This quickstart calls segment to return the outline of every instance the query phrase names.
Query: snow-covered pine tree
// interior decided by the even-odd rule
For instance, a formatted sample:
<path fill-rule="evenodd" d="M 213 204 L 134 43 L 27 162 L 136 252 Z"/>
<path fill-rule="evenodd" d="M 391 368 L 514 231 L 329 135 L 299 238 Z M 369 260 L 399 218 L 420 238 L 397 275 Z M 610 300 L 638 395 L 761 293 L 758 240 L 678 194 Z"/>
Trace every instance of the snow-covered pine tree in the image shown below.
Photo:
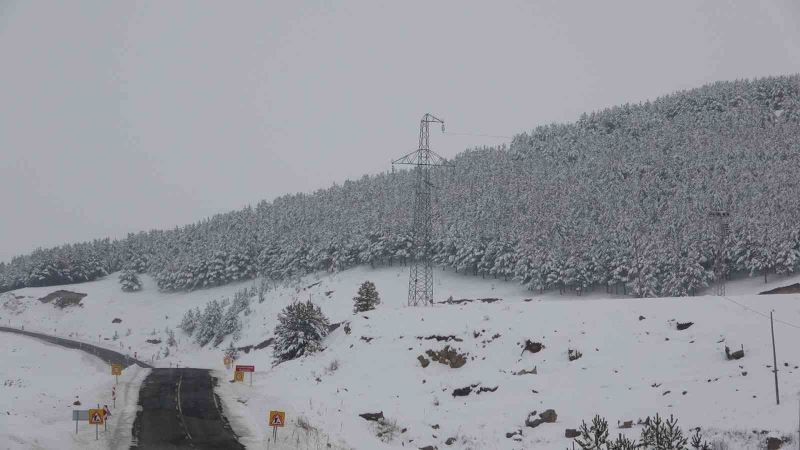
<path fill-rule="evenodd" d="M 328 334 L 329 321 L 322 312 L 320 307 L 310 301 L 298 302 L 288 305 L 278 316 L 278 324 L 275 329 L 275 340 L 273 354 L 276 364 L 296 358 L 320 350 L 323 338 Z"/>
<path fill-rule="evenodd" d="M 199 321 L 195 336 L 195 340 L 201 347 L 204 346 L 213 340 L 217 334 L 218 328 L 223 321 L 224 317 L 223 312 L 223 305 L 216 299 L 207 303 Z"/>
<path fill-rule="evenodd" d="M 178 327 L 185 332 L 190 336 L 191 336 L 198 326 L 202 316 L 198 308 L 193 309 L 189 309 L 185 314 L 181 322 Z"/>
<path fill-rule="evenodd" d="M 365 281 L 360 287 L 358 291 L 357 296 L 353 298 L 354 302 L 354 313 L 366 312 L 367 311 L 374 310 L 377 305 L 380 304 L 380 298 L 374 283 L 370 281 Z"/>
<path fill-rule="evenodd" d="M 238 316 L 239 311 L 237 308 L 237 304 L 234 302 L 226 311 L 222 320 L 217 323 L 213 345 L 216 347 L 223 341 L 226 336 L 233 335 L 233 340 L 238 340 L 240 336 L 242 325 L 241 321 Z"/>
<path fill-rule="evenodd" d="M 121 289 L 125 292 L 135 292 L 141 290 L 142 284 L 135 271 L 131 269 L 125 269 L 120 273 L 119 277 L 119 281 L 121 285 Z"/>

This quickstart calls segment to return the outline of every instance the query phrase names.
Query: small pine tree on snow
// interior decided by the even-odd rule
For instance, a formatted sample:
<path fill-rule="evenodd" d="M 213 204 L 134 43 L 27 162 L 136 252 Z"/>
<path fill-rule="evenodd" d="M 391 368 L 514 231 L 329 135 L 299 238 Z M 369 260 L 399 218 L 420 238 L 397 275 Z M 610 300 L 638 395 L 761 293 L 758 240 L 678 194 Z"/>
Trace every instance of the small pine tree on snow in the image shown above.
<path fill-rule="evenodd" d="M 376 305 L 380 304 L 380 298 L 375 286 L 371 281 L 365 281 L 359 288 L 357 296 L 353 298 L 354 302 L 354 313 L 366 312 L 375 309 Z"/>
<path fill-rule="evenodd" d="M 642 447 L 651 448 L 655 450 L 685 450 L 687 445 L 688 439 L 683 436 L 681 428 L 677 424 L 677 420 L 672 416 L 666 421 L 662 420 L 660 416 L 656 414 L 655 418 L 648 418 L 641 434 Z"/>
<path fill-rule="evenodd" d="M 310 301 L 304 302 L 299 302 L 288 305 L 278 316 L 278 324 L 275 329 L 275 339 L 273 355 L 277 363 L 287 361 L 320 350 L 323 338 L 327 335 L 329 323 L 319 307 Z"/>
<path fill-rule="evenodd" d="M 582 424 L 579 430 L 581 434 L 579 437 L 575 438 L 575 442 L 584 450 L 602 450 L 606 444 L 608 436 L 608 424 L 606 420 L 598 415 L 593 418 L 591 426 L 587 425 L 585 421 Z"/>
<path fill-rule="evenodd" d="M 141 290 L 142 286 L 141 282 L 138 277 L 134 270 L 127 269 L 122 271 L 119 277 L 119 281 L 124 292 L 135 292 Z"/>
<path fill-rule="evenodd" d="M 166 331 L 167 337 L 167 344 L 169 347 L 173 347 L 177 345 L 174 332 L 172 329 L 167 328 L 165 331 Z"/>

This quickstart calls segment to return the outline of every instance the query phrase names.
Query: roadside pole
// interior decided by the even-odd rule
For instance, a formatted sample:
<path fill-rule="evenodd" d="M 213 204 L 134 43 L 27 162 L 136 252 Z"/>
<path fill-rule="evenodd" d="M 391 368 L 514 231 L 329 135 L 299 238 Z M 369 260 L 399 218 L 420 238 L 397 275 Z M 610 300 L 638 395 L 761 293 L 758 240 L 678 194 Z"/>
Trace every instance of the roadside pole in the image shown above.
<path fill-rule="evenodd" d="M 775 381 L 776 403 L 778 406 L 780 403 L 779 394 L 778 377 L 778 373 L 776 353 L 774 331 L 774 327 L 773 316 L 774 310 L 771 310 L 770 315 L 772 340 L 774 363 L 773 369 Z"/>

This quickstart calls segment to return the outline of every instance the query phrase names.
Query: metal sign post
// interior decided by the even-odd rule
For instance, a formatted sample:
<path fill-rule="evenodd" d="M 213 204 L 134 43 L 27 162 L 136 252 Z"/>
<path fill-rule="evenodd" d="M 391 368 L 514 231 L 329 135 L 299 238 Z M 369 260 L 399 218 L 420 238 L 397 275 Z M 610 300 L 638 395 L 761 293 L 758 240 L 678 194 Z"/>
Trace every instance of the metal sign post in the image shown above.
<path fill-rule="evenodd" d="M 235 368 L 236 372 L 249 372 L 250 374 L 250 384 L 252 387 L 252 381 L 253 373 L 255 370 L 255 366 L 251 365 L 236 365 Z"/>
<path fill-rule="evenodd" d="M 99 425 L 104 424 L 105 410 L 101 409 L 99 403 L 96 409 L 92 409 L 88 410 L 88 418 L 89 424 L 94 424 L 96 427 L 96 440 L 99 440 Z"/>
<path fill-rule="evenodd" d="M 273 427 L 273 442 L 276 442 L 277 438 L 277 428 L 285 426 L 285 411 L 278 411 L 272 410 L 269 414 L 269 419 L 268 421 L 269 425 Z"/>

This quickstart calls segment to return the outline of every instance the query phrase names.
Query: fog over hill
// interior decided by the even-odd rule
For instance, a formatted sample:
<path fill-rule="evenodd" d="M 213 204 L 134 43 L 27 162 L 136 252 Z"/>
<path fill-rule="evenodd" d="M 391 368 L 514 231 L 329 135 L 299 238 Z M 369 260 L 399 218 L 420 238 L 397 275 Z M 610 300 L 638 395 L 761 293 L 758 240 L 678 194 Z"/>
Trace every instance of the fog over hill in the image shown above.
<path fill-rule="evenodd" d="M 455 168 L 436 172 L 434 260 L 437 264 L 474 275 L 516 279 L 533 290 L 592 288 L 612 289 L 638 296 L 687 296 L 712 282 L 716 243 L 715 226 L 710 213 L 721 208 L 730 211 L 731 230 L 724 249 L 729 272 L 745 272 L 764 276 L 798 269 L 800 192 L 797 180 L 800 159 L 800 75 L 718 83 L 669 95 L 644 104 L 624 105 L 583 116 L 575 123 L 542 126 L 516 136 L 510 146 L 468 149 L 453 159 Z M 21 287 L 87 281 L 127 266 L 153 274 L 162 290 L 187 290 L 218 285 L 262 274 L 281 279 L 319 270 L 339 270 L 359 264 L 397 264 L 409 259 L 412 179 L 408 170 L 370 175 L 311 193 L 292 194 L 175 229 L 144 232 L 113 241 L 108 239 L 36 251 L 0 265 L 0 292 Z"/>

